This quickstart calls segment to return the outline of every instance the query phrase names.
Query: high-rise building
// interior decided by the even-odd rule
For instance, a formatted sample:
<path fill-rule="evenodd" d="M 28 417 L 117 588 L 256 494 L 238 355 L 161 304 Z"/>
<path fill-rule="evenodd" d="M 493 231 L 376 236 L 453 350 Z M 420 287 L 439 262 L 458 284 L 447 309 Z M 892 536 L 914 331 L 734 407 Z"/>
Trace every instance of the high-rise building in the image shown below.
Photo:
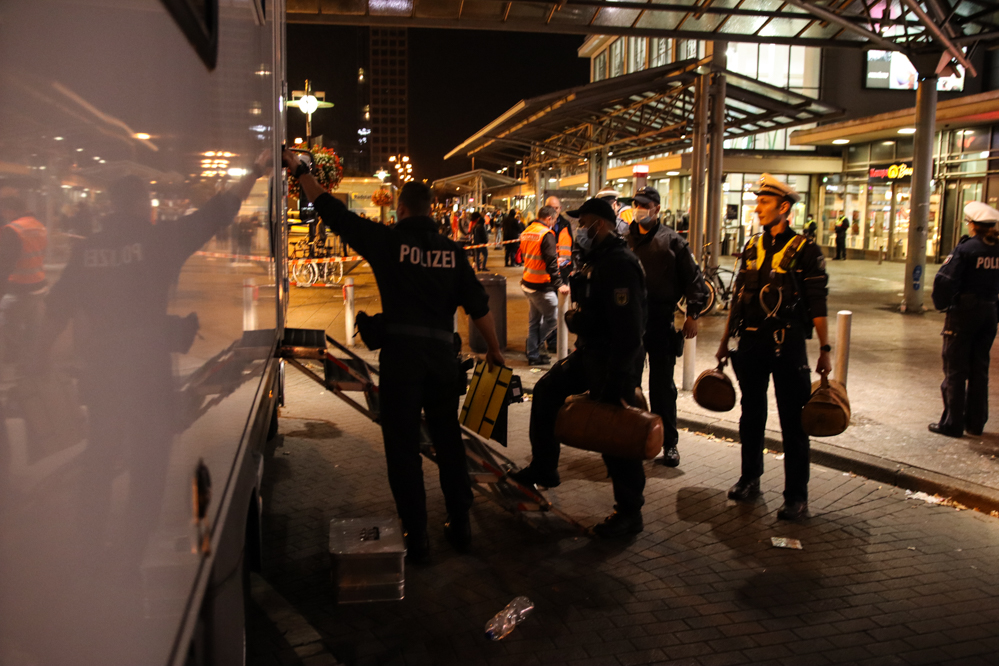
<path fill-rule="evenodd" d="M 370 135 L 369 139 L 371 163 L 372 168 L 389 168 L 389 156 L 408 153 L 408 55 L 407 30 L 394 28 L 371 28 L 369 42 Z"/>

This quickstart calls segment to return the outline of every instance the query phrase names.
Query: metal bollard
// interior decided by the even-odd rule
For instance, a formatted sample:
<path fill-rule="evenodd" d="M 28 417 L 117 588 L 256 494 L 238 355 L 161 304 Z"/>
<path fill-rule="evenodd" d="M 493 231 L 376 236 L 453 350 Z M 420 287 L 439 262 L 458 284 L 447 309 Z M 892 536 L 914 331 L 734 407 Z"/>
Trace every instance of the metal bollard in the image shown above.
<path fill-rule="evenodd" d="M 852 311 L 838 311 L 837 322 L 836 355 L 834 367 L 834 378 L 846 387 L 847 381 L 849 358 L 849 351 L 851 339 L 852 315 Z"/>
<path fill-rule="evenodd" d="M 259 291 L 254 278 L 245 278 L 243 281 L 243 331 L 250 331 L 257 330 L 258 325 L 257 314 L 257 303 L 259 296 Z"/>
<path fill-rule="evenodd" d="M 695 368 L 696 370 L 696 360 L 697 336 L 685 340 L 684 344 L 683 361 L 683 367 L 682 390 L 692 390 L 696 377 Z"/>
<path fill-rule="evenodd" d="M 343 287 L 344 307 L 345 334 L 346 345 L 350 347 L 354 346 L 355 313 L 354 304 L 354 278 L 348 276 Z"/>
<path fill-rule="evenodd" d="M 570 304 L 570 295 L 558 293 L 557 323 L 557 359 L 560 360 L 566 358 L 569 352 L 569 332 L 565 320 L 565 315 L 569 308 Z"/>

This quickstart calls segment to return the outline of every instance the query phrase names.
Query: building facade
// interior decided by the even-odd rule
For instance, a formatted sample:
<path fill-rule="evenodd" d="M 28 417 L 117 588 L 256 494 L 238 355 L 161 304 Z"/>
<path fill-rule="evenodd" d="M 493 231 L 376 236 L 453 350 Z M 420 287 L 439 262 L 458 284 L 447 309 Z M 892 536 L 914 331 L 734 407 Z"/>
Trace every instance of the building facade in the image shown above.
<path fill-rule="evenodd" d="M 367 137 L 369 142 L 371 167 L 375 169 L 388 169 L 390 165 L 389 156 L 408 154 L 408 51 L 407 28 L 370 28 L 369 47 L 369 58 L 370 102 L 366 113 L 370 116 L 370 133 Z"/>

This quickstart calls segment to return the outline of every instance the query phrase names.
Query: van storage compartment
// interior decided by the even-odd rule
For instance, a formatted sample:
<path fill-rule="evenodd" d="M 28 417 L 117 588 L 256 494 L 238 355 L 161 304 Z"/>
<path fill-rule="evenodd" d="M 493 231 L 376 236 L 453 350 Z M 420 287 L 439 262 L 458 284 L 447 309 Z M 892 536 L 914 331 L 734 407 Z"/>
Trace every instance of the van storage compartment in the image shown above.
<path fill-rule="evenodd" d="M 400 600 L 404 598 L 404 559 L 406 551 L 401 524 L 397 518 L 366 518 L 331 521 L 329 547 L 332 564 L 332 578 L 336 591 L 338 603 L 347 603 Z"/>

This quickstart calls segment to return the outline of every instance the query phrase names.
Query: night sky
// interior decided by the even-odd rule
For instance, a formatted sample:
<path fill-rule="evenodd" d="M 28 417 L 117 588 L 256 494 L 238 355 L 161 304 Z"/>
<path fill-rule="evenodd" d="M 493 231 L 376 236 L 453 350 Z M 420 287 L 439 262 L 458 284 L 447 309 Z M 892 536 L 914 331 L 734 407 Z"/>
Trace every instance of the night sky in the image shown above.
<path fill-rule="evenodd" d="M 409 144 L 416 178 L 430 181 L 469 170 L 469 160 L 457 157 L 445 162 L 443 156 L 520 100 L 587 83 L 589 75 L 588 59 L 578 58 L 577 51 L 585 37 L 482 31 L 409 29 Z M 319 110 L 313 117 L 313 135 L 323 134 L 326 146 L 335 140 L 342 151 L 355 144 L 360 108 L 365 102 L 358 99 L 356 77 L 358 67 L 366 61 L 365 38 L 367 28 L 336 26 L 288 25 L 288 78 L 290 90 L 302 89 L 306 77 L 312 81 L 314 90 L 322 90 L 335 108 Z M 289 138 L 304 137 L 305 117 L 295 108 L 289 108 Z M 476 163 L 477 167 L 496 169 L 499 165 Z"/>

